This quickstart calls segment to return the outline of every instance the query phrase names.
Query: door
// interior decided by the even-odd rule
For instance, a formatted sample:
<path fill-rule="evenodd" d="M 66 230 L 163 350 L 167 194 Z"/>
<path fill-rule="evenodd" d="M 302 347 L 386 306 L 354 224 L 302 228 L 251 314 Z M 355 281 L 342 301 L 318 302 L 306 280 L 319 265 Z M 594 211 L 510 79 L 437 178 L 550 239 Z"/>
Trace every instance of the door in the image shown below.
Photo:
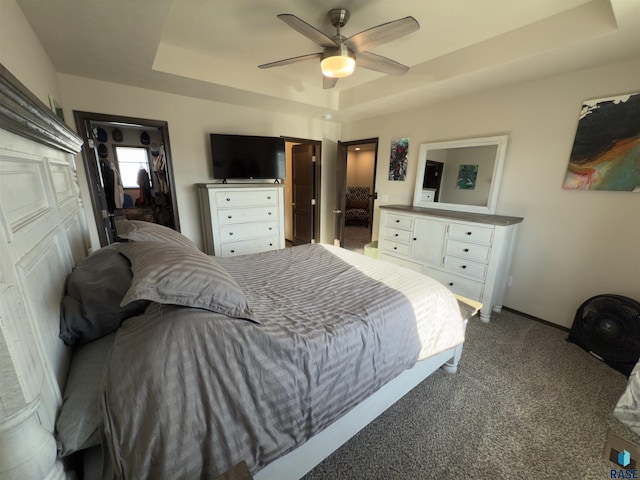
<path fill-rule="evenodd" d="M 293 228 L 293 245 L 299 245 L 306 244 L 315 242 L 314 233 L 314 229 L 316 213 L 316 197 L 315 193 L 316 175 L 316 161 L 314 145 L 310 144 L 301 144 L 292 146 L 292 198 L 293 202 L 292 206 Z"/>
<path fill-rule="evenodd" d="M 334 240 L 334 245 L 339 246 L 343 245 L 344 226 L 346 195 L 346 171 L 348 151 L 347 145 L 339 140 L 337 148 L 336 171 L 336 193 L 335 208 L 333 211 L 335 217 Z"/>
<path fill-rule="evenodd" d="M 434 266 L 438 266 L 442 265 L 444 255 L 443 251 L 444 247 L 444 242 L 447 229 L 447 222 L 440 221 L 423 218 L 415 218 L 413 233 L 411 253 L 411 257 L 417 260 L 425 262 L 429 265 Z"/>
<path fill-rule="evenodd" d="M 112 221 L 113 215 L 109 214 L 103 179 L 104 178 L 101 165 L 99 159 L 97 144 L 93 138 L 92 131 L 91 121 L 87 118 L 80 119 L 76 118 L 76 123 L 85 142 L 82 147 L 83 158 L 85 159 L 85 169 L 87 177 L 91 201 L 101 246 L 115 242 L 115 229 Z"/>
<path fill-rule="evenodd" d="M 425 166 L 425 171 L 424 175 L 423 188 L 428 189 L 433 189 L 435 192 L 434 198 L 434 202 L 438 202 L 443 169 L 444 163 L 435 161 L 427 160 Z"/>
<path fill-rule="evenodd" d="M 93 210 L 101 246 L 116 242 L 115 215 L 125 218 L 155 222 L 179 231 L 179 220 L 176 200 L 167 122 L 78 111 L 73 111 L 79 135 L 85 140 L 82 151 Z"/>
<path fill-rule="evenodd" d="M 377 166 L 377 160 L 378 138 L 372 138 L 345 142 L 338 142 L 338 147 L 336 163 L 336 207 L 334 211 L 335 217 L 335 244 L 363 254 L 365 244 L 371 241 L 373 222 L 373 205 L 376 198 L 375 185 L 375 177 Z M 369 187 L 369 203 L 368 214 L 363 224 L 356 227 L 351 226 L 345 227 L 346 193 L 348 187 Z"/>

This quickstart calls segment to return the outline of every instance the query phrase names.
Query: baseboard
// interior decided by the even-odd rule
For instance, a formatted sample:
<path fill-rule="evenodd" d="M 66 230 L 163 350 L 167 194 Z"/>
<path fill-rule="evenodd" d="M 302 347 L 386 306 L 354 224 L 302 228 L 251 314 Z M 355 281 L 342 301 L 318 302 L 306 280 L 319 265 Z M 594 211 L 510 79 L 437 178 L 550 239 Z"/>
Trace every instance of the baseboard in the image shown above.
<path fill-rule="evenodd" d="M 570 330 L 569 328 L 556 324 L 523 312 L 504 306 L 503 305 L 502 309 L 535 321 L 548 326 L 564 331 L 568 333 Z"/>

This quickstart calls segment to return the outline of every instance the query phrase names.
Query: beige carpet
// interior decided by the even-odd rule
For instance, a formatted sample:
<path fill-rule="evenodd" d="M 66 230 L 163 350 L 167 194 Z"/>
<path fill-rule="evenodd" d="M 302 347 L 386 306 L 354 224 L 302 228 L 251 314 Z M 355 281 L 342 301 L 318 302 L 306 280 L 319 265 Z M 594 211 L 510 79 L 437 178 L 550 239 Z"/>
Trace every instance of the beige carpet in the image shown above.
<path fill-rule="evenodd" d="M 371 233 L 369 227 L 361 226 L 350 226 L 344 226 L 343 237 L 343 248 L 360 253 L 364 253 L 364 245 L 371 241 Z"/>
<path fill-rule="evenodd" d="M 574 344 L 565 342 L 568 333 L 504 309 L 486 325 L 473 317 L 468 327 L 465 345 L 458 373 L 452 376 L 438 371 L 422 383 L 306 476 L 306 480 L 329 479 L 369 480 L 374 479 L 549 479 L 562 478 L 602 480 L 610 477 L 610 470 L 616 467 L 602 457 L 609 427 L 630 440 L 640 441 L 612 415 L 613 407 L 628 382 L 625 376 L 596 359 Z"/>

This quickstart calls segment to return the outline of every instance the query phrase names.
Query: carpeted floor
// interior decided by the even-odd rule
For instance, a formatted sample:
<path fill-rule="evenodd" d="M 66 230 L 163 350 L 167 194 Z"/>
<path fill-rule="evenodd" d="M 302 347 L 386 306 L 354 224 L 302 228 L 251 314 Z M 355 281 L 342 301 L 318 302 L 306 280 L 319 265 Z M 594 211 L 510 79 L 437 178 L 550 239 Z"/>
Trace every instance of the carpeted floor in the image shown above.
<path fill-rule="evenodd" d="M 626 385 L 627 377 L 602 363 L 575 345 L 565 341 L 566 332 L 508 311 L 492 315 L 491 323 L 483 324 L 475 317 L 469 322 L 463 354 L 457 375 L 449 375 L 439 370 L 402 399 L 306 476 L 305 480 L 330 479 L 534 479 L 574 478 L 602 480 L 609 477 L 614 465 L 603 458 L 604 446 L 609 428 L 637 443 L 640 439 L 612 416 L 613 407 Z"/>
<path fill-rule="evenodd" d="M 364 253 L 364 244 L 371 242 L 371 232 L 368 226 L 360 226 L 350 225 L 344 227 L 343 236 L 343 248 L 360 253 Z"/>

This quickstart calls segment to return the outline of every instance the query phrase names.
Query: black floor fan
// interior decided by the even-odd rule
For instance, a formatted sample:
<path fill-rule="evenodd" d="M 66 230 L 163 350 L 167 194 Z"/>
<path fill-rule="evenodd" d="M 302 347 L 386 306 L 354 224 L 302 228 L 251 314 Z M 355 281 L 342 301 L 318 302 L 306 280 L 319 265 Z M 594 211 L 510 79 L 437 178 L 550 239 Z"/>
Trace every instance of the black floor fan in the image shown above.
<path fill-rule="evenodd" d="M 577 310 L 567 341 L 574 343 L 600 359 L 613 368 L 629 376 L 632 370 L 640 357 L 640 303 L 627 297 L 617 295 L 607 294 L 592 297 L 583 303 Z"/>

